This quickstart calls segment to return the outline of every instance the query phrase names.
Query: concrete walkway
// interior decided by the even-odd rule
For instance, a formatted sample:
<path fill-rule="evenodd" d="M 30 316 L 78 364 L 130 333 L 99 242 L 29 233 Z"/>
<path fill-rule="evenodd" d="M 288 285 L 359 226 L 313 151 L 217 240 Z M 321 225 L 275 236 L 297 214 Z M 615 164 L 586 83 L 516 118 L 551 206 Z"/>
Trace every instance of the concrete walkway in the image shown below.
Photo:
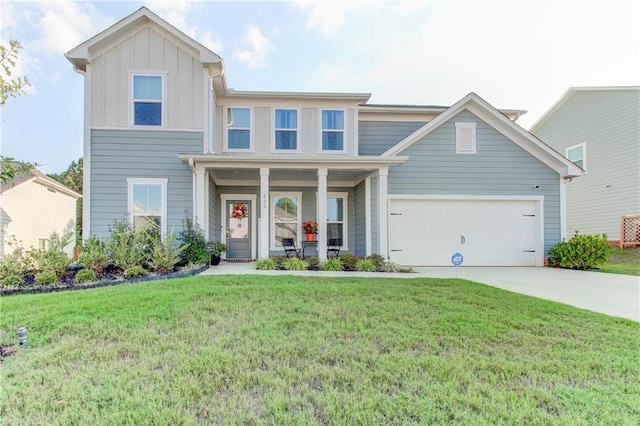
<path fill-rule="evenodd" d="M 217 266 L 210 268 L 200 275 L 235 275 L 240 274 L 317 276 L 336 277 L 354 276 L 371 277 L 416 278 L 422 277 L 445 278 L 458 278 L 470 280 L 506 290 L 557 302 L 613 316 L 640 321 L 640 277 L 633 276 L 551 268 L 515 267 L 462 267 L 458 268 L 448 267 L 418 267 L 415 274 L 340 272 L 318 271 L 257 271 L 252 263 L 228 263 L 224 262 Z"/>

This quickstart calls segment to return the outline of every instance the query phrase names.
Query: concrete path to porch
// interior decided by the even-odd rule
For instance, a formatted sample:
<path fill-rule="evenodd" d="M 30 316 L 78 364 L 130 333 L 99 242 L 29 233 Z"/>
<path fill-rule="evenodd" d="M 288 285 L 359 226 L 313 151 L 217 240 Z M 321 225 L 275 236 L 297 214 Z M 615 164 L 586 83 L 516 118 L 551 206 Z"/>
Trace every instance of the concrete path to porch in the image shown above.
<path fill-rule="evenodd" d="M 205 271 L 201 275 L 253 274 L 260 275 L 284 275 L 340 277 L 351 276 L 375 277 L 412 278 L 426 277 L 441 278 L 459 278 L 477 282 L 510 291 L 557 302 L 613 316 L 640 321 L 640 277 L 623 275 L 540 267 L 462 267 L 458 268 L 448 267 L 417 267 L 415 274 L 390 273 L 388 274 L 374 273 L 312 271 L 257 271 L 252 263 L 228 263 L 224 262 Z"/>

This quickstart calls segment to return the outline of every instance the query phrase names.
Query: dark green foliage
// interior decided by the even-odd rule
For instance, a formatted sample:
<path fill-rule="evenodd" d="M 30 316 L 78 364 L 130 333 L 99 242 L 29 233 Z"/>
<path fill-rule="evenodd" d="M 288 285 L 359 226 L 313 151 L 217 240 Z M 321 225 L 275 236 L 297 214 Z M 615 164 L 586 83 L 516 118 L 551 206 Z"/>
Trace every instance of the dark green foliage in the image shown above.
<path fill-rule="evenodd" d="M 226 252 L 228 249 L 227 245 L 219 241 L 215 241 L 217 242 L 208 242 L 207 245 L 207 250 L 212 254 L 219 257 L 222 253 Z"/>
<path fill-rule="evenodd" d="M 180 247 L 184 247 L 184 248 L 180 255 L 180 265 L 195 264 L 200 265 L 209 263 L 209 253 L 207 250 L 207 242 L 203 230 L 189 218 L 185 218 L 183 221 L 183 227 L 178 237 L 181 242 Z"/>
<path fill-rule="evenodd" d="M 124 271 L 124 275 L 125 279 L 131 279 L 136 278 L 143 277 L 148 275 L 147 271 L 141 266 L 137 265 L 138 266 L 133 266 L 129 268 Z"/>
<path fill-rule="evenodd" d="M 36 264 L 33 258 L 28 251 L 25 250 L 20 243 L 16 240 L 15 236 L 7 236 L 5 239 L 5 244 L 14 249 L 9 253 L 3 255 L 0 259 L 0 279 L 14 275 L 19 276 L 23 276 L 30 271 L 35 270 Z"/>
<path fill-rule="evenodd" d="M 98 274 L 102 273 L 109 263 L 109 259 L 106 248 L 106 244 L 101 240 L 95 236 L 90 236 L 85 242 L 81 253 L 78 259 L 78 263 L 86 268 L 87 268 Z"/>
<path fill-rule="evenodd" d="M 304 260 L 297 258 L 293 257 L 295 258 L 288 258 L 283 261 L 283 265 L 284 269 L 289 270 L 293 270 L 297 271 L 306 270 L 308 266 L 308 265 Z"/>
<path fill-rule="evenodd" d="M 308 265 L 308 268 L 312 270 L 316 270 L 320 269 L 320 262 L 318 257 L 316 256 L 310 256 L 305 259 Z"/>
<path fill-rule="evenodd" d="M 607 242 L 607 238 L 605 234 L 599 235 L 581 235 L 576 231 L 575 235 L 568 241 L 563 241 L 550 248 L 548 254 L 550 262 L 565 268 L 578 269 L 594 269 L 606 263 L 610 249 Z"/>
<path fill-rule="evenodd" d="M 274 270 L 278 269 L 278 264 L 275 259 L 271 258 L 264 258 L 260 259 L 255 262 L 255 266 L 257 270 Z"/>
<path fill-rule="evenodd" d="M 72 261 L 64 250 L 65 247 L 70 244 L 73 233 L 69 232 L 61 236 L 54 232 L 47 241 L 49 245 L 46 249 L 31 250 L 31 255 L 36 262 L 38 271 L 53 271 L 60 277 L 65 274 L 68 269 L 71 265 Z"/>
<path fill-rule="evenodd" d="M 352 254 L 347 252 L 348 253 L 341 254 L 339 257 L 342 263 L 343 267 L 345 271 L 355 271 L 356 269 L 356 265 L 360 258 Z"/>
<path fill-rule="evenodd" d="M 166 273 L 172 271 L 180 260 L 180 254 L 188 247 L 183 245 L 179 246 L 175 245 L 176 238 L 175 234 L 172 232 L 163 239 L 158 235 L 153 236 L 151 239 L 147 260 L 148 265 L 151 270 L 162 273 Z"/>
<path fill-rule="evenodd" d="M 65 171 L 60 174 L 49 174 L 48 176 L 59 182 L 80 194 L 83 194 L 83 158 L 81 157 L 77 162 L 74 160 Z M 78 199 L 76 202 L 76 239 L 75 243 L 77 247 L 82 244 L 82 199 Z"/>
<path fill-rule="evenodd" d="M 114 264 L 123 270 L 125 270 L 134 266 L 139 266 L 143 264 L 145 260 L 145 251 L 149 236 L 144 228 L 135 229 L 125 220 L 120 221 L 116 220 L 110 228 L 111 234 L 106 246 L 109 256 Z"/>
<path fill-rule="evenodd" d="M 376 267 L 372 260 L 370 259 L 361 259 L 356 263 L 355 268 L 356 271 L 367 272 L 374 272 L 376 271 Z"/>
<path fill-rule="evenodd" d="M 7 288 L 9 289 L 13 288 L 17 288 L 23 285 L 25 280 L 21 277 L 23 276 L 15 275 L 9 275 L 2 279 L 0 282 L 3 288 Z"/>
<path fill-rule="evenodd" d="M 51 285 L 57 282 L 57 277 L 56 272 L 52 271 L 45 271 L 43 272 L 37 273 L 35 276 L 35 282 L 40 285 Z"/>
<path fill-rule="evenodd" d="M 95 282 L 97 279 L 96 275 L 93 270 L 89 269 L 84 269 L 77 272 L 75 278 L 76 283 Z"/>
<path fill-rule="evenodd" d="M 327 271 L 342 271 L 344 270 L 344 266 L 341 259 L 339 258 L 332 258 L 327 260 L 321 265 L 322 270 Z"/>
<path fill-rule="evenodd" d="M 378 254 L 375 253 L 366 258 L 372 261 L 375 267 L 377 272 L 383 272 L 385 269 L 385 258 L 382 256 Z"/>

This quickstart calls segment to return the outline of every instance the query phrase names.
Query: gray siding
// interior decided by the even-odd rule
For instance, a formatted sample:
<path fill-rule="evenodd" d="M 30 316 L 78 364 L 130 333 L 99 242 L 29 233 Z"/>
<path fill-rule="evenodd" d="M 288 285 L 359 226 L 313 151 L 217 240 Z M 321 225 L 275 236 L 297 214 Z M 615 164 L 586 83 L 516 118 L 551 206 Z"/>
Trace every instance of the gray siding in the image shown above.
<path fill-rule="evenodd" d="M 544 226 L 545 250 L 560 240 L 560 228 L 559 175 L 497 131 L 469 112 L 464 111 L 444 124 L 400 154 L 410 158 L 404 165 L 389 168 L 388 190 L 389 194 L 449 195 L 544 195 Z M 477 154 L 455 154 L 455 121 L 477 122 Z M 539 185 L 540 189 L 534 190 L 534 185 Z"/>
<path fill-rule="evenodd" d="M 217 186 L 215 184 L 212 178 L 208 175 L 209 183 L 208 205 L 209 209 L 208 215 L 209 225 L 209 230 L 208 241 L 220 241 L 220 227 L 215 225 L 219 223 L 220 207 L 220 200 L 218 196 Z"/>
<path fill-rule="evenodd" d="M 127 218 L 127 177 L 168 178 L 167 193 L 167 230 L 179 233 L 182 228 L 182 222 L 185 217 L 192 217 L 192 173 L 188 165 L 177 159 L 177 152 L 197 153 L 202 151 L 203 136 L 201 132 L 159 131 L 117 130 L 91 130 L 91 193 L 90 234 L 102 237 L 108 237 L 110 225 L 115 221 Z"/>
<path fill-rule="evenodd" d="M 607 233 L 609 240 L 619 240 L 620 216 L 640 213 L 640 90 L 578 90 L 571 93 L 565 101 L 535 132 L 538 137 L 565 156 L 567 148 L 586 142 L 586 175 L 567 183 L 567 237 L 572 236 L 575 230 L 585 234 Z"/>
<path fill-rule="evenodd" d="M 396 122 L 378 121 L 374 122 L 362 121 L 359 124 L 359 155 L 379 155 L 381 154 L 414 132 L 425 124 L 425 122 Z"/>

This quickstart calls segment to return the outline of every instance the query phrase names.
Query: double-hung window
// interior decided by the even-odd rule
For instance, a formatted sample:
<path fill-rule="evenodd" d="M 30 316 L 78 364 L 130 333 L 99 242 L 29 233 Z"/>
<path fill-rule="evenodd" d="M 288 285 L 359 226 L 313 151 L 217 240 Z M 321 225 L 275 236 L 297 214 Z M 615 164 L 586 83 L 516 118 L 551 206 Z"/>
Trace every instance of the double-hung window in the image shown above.
<path fill-rule="evenodd" d="M 294 109 L 274 109 L 275 146 L 275 150 L 280 151 L 298 151 L 298 111 Z"/>
<path fill-rule="evenodd" d="M 271 229 L 272 241 L 271 246 L 275 249 L 283 247 L 282 240 L 285 238 L 292 238 L 299 243 L 298 235 L 301 224 L 301 193 L 271 193 L 271 219 L 272 217 Z"/>
<path fill-rule="evenodd" d="M 345 129 L 344 110 L 322 110 L 321 115 L 321 143 L 322 151 L 339 151 L 341 152 L 345 150 L 345 136 Z"/>
<path fill-rule="evenodd" d="M 327 240 L 336 239 L 341 239 L 341 246 L 344 248 L 348 247 L 347 240 L 347 193 L 328 193 L 327 200 Z"/>
<path fill-rule="evenodd" d="M 163 76 L 159 75 L 133 75 L 133 79 L 132 83 L 133 87 L 132 93 L 133 97 L 133 125 L 160 126 L 164 123 L 162 121 L 163 113 Z"/>
<path fill-rule="evenodd" d="M 249 108 L 229 107 L 226 112 L 227 116 L 227 149 L 232 151 L 237 150 L 251 150 L 251 109 Z"/>
<path fill-rule="evenodd" d="M 586 171 L 586 143 L 582 143 L 577 145 L 570 147 L 566 149 L 566 155 L 569 160 Z"/>
<path fill-rule="evenodd" d="M 167 191 L 167 184 L 168 180 L 165 178 L 128 178 L 128 211 L 131 217 L 131 222 L 135 229 L 145 226 L 149 226 L 164 235 L 166 231 Z"/>

